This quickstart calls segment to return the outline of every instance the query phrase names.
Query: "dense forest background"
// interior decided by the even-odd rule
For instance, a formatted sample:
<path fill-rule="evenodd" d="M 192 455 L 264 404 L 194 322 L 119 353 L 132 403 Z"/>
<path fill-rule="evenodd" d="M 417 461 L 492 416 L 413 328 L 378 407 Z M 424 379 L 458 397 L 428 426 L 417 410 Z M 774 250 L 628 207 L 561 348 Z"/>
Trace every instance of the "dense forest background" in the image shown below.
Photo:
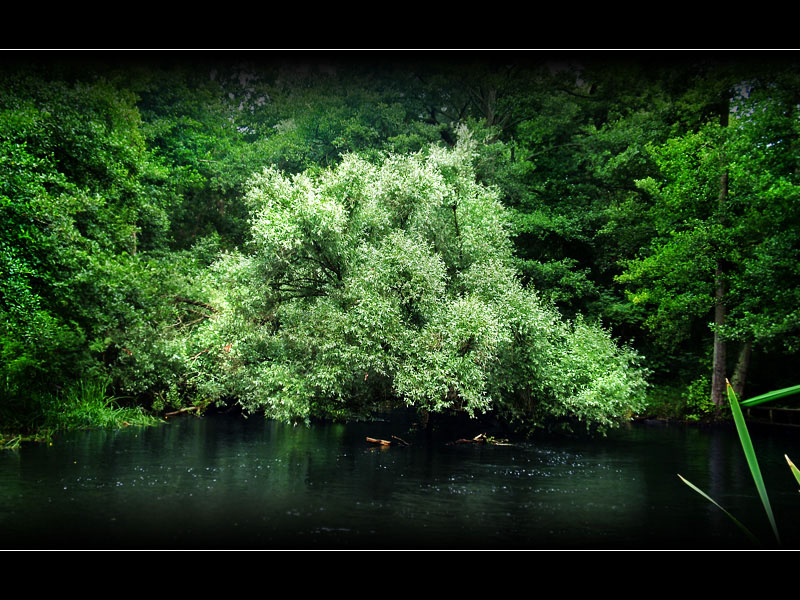
<path fill-rule="evenodd" d="M 89 389 L 150 413 L 227 404 L 289 420 L 360 417 L 396 401 L 430 411 L 496 412 L 526 429 L 562 422 L 604 427 L 637 413 L 698 420 L 716 414 L 726 376 L 744 397 L 797 383 L 800 342 L 800 75 L 794 54 L 760 53 L 191 53 L 4 53 L 0 74 L 0 430 L 30 432 L 57 423 L 67 402 L 86 400 Z"/>

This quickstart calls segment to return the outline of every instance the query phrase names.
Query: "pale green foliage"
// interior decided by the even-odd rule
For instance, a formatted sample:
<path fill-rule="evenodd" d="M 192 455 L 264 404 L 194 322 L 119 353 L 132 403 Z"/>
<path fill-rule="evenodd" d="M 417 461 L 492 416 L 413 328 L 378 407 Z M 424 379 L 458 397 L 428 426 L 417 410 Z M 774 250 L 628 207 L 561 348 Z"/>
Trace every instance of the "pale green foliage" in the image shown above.
<path fill-rule="evenodd" d="M 501 344 L 510 342 L 508 330 L 500 320 L 495 307 L 473 296 L 451 298 L 441 303 L 431 319 L 407 347 L 407 351 L 396 375 L 395 384 L 396 390 L 408 403 L 439 411 L 446 408 L 461 407 L 470 413 L 483 412 L 491 408 L 492 399 L 489 395 L 488 385 Z"/>
<path fill-rule="evenodd" d="M 234 396 L 246 409 L 286 420 L 305 420 L 315 416 L 340 418 L 365 416 L 383 401 L 398 401 L 429 411 L 464 410 L 471 415 L 499 409 L 526 426 L 539 426 L 551 416 L 606 428 L 638 407 L 645 383 L 632 352 L 617 347 L 606 331 L 580 321 L 570 324 L 519 282 L 513 269 L 507 215 L 494 190 L 476 183 L 472 163 L 476 147 L 465 130 L 454 151 L 432 146 L 426 153 L 387 157 L 379 166 L 349 154 L 337 168 L 320 173 L 288 176 L 270 168 L 253 177 L 246 200 L 251 210 L 252 236 L 249 255 L 225 254 L 214 267 L 218 297 L 209 300 L 220 311 L 194 334 L 213 350 L 197 361 L 209 359 L 207 371 L 198 371 L 198 387 L 211 397 Z"/>

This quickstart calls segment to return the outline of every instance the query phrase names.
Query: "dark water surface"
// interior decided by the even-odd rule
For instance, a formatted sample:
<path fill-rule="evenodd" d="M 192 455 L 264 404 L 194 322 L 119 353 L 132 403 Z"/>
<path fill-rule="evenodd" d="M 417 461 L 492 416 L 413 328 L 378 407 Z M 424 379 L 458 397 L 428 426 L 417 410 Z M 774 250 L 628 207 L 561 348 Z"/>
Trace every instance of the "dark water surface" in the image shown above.
<path fill-rule="evenodd" d="M 0 548 L 265 548 L 340 549 L 745 548 L 753 547 L 725 515 L 679 481 L 678 472 L 711 495 L 767 542 L 772 535 L 733 429 L 638 424 L 597 439 L 538 438 L 509 446 L 446 445 L 446 440 L 475 435 L 479 431 L 439 432 L 430 440 L 409 431 L 407 422 L 400 420 L 345 425 L 325 424 L 293 427 L 253 418 L 217 415 L 202 418 L 186 417 L 156 428 L 71 433 L 58 436 L 51 444 L 26 444 L 16 451 L 0 452 Z M 800 548 L 800 494 L 785 462 L 784 453 L 800 465 L 800 430 L 750 427 L 785 548 Z M 388 438 L 394 433 L 413 443 L 411 447 L 373 448 L 365 442 L 365 436 Z"/>

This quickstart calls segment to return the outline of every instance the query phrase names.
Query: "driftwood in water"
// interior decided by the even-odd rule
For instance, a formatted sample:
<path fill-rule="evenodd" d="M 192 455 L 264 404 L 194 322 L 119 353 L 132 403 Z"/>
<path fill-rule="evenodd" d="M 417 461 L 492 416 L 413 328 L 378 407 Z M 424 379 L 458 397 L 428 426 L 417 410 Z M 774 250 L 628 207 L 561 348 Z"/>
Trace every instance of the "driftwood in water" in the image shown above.
<path fill-rule="evenodd" d="M 514 444 L 508 443 L 507 439 L 500 440 L 495 438 L 489 439 L 485 433 L 483 433 L 471 439 L 460 439 L 453 442 L 449 442 L 448 445 L 459 444 L 481 444 L 486 443 L 495 446 L 511 446 Z"/>
<path fill-rule="evenodd" d="M 454 444 L 475 443 L 485 443 L 487 440 L 486 434 L 484 433 L 478 435 L 471 439 L 465 439 L 463 438 L 455 441 Z"/>
<path fill-rule="evenodd" d="M 368 437 L 366 437 L 366 441 L 370 443 L 371 443 L 384 446 L 389 446 L 393 443 L 391 441 L 379 439 Z"/>
<path fill-rule="evenodd" d="M 392 435 L 391 438 L 397 442 L 375 438 L 370 437 L 366 437 L 366 441 L 370 443 L 385 446 L 399 445 L 406 446 L 410 446 L 410 444 L 398 436 Z"/>
<path fill-rule="evenodd" d="M 193 406 L 191 407 L 187 407 L 171 412 L 167 413 L 163 416 L 168 417 L 173 416 L 187 412 L 192 411 L 199 411 L 201 407 L 197 406 Z"/>

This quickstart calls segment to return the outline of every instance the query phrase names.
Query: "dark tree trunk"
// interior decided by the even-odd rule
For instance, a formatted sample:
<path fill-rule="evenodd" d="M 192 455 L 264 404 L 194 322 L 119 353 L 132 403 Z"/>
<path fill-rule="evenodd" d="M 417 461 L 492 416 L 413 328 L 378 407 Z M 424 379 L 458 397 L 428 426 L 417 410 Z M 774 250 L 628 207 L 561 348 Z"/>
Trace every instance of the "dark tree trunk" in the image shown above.
<path fill-rule="evenodd" d="M 732 385 L 739 399 L 741 400 L 745 398 L 744 393 L 747 372 L 750 361 L 752 347 L 752 343 L 748 341 L 742 345 L 732 379 Z"/>
<path fill-rule="evenodd" d="M 725 286 L 722 270 L 719 266 L 716 271 L 715 280 L 715 316 L 714 321 L 715 327 L 714 334 L 712 378 L 712 393 L 711 400 L 718 409 L 724 405 L 726 397 L 726 367 L 727 353 L 726 344 L 719 330 L 725 323 L 726 309 L 724 302 Z"/>
<path fill-rule="evenodd" d="M 727 310 L 725 305 L 726 287 L 725 276 L 722 260 L 718 258 L 715 274 L 715 288 L 714 335 L 712 379 L 712 394 L 711 399 L 718 411 L 726 403 L 726 364 L 727 358 L 726 343 L 721 334 L 720 329 L 725 323 Z M 726 170 L 720 177 L 719 207 L 721 219 L 723 214 L 723 208 L 726 201 L 728 190 L 728 174 Z"/>
<path fill-rule="evenodd" d="M 721 327 L 725 324 L 727 309 L 725 304 L 727 289 L 724 262 L 719 255 L 716 262 L 715 279 L 715 299 L 713 360 L 712 373 L 712 391 L 711 400 L 717 408 L 717 415 L 726 402 L 727 396 L 726 362 L 727 360 L 726 343 L 720 332 Z M 718 214 L 721 225 L 726 226 L 725 211 L 725 205 L 727 201 L 729 182 L 728 170 L 723 167 L 723 171 L 720 178 L 718 201 Z M 720 123 L 722 127 L 728 127 L 730 111 L 729 89 L 721 90 L 720 99 Z"/>

